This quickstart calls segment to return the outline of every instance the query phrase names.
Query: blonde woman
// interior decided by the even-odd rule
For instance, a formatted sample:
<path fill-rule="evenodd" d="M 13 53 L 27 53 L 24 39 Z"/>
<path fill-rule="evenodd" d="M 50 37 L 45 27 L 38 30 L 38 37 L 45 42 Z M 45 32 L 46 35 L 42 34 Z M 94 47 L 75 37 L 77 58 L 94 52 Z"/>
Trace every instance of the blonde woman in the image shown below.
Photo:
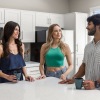
<path fill-rule="evenodd" d="M 59 78 L 63 80 L 66 80 L 67 75 L 70 73 L 73 67 L 72 63 L 71 52 L 69 47 L 68 44 L 63 43 L 61 40 L 62 36 L 62 32 L 61 28 L 58 24 L 54 24 L 50 26 L 48 30 L 48 32 L 47 43 L 44 43 L 41 48 L 40 55 L 40 65 L 39 67 L 41 75 L 38 79 L 41 79 L 47 77 L 55 77 Z M 68 67 L 67 69 L 64 65 L 64 57 L 66 57 L 68 63 Z M 44 69 L 44 65 L 45 63 L 47 68 L 46 70 L 46 74 L 45 76 Z"/>

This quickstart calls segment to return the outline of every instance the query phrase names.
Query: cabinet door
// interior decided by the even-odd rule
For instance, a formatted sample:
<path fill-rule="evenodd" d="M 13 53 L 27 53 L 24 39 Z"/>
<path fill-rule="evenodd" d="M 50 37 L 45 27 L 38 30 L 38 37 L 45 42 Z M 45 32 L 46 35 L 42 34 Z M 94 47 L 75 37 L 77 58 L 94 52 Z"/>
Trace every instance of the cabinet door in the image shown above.
<path fill-rule="evenodd" d="M 0 23 L 4 23 L 4 9 L 0 8 Z"/>
<path fill-rule="evenodd" d="M 18 23 L 20 26 L 20 10 L 12 9 L 5 9 L 5 23 L 9 21 L 13 21 Z"/>
<path fill-rule="evenodd" d="M 64 15 L 62 14 L 55 14 L 51 13 L 50 16 L 50 24 L 56 24 L 60 25 L 61 28 L 64 28 Z"/>
<path fill-rule="evenodd" d="M 75 59 L 76 62 L 75 73 L 77 72 L 81 64 L 82 64 L 83 58 L 84 55 L 76 55 L 76 61 Z"/>
<path fill-rule="evenodd" d="M 82 13 L 84 14 L 80 13 L 82 14 L 79 13 L 76 13 L 76 25 L 75 23 L 76 27 L 76 40 L 75 38 L 76 42 L 76 54 L 84 54 L 84 49 L 87 42 L 87 32 L 86 28 L 87 24 L 86 20 L 87 18 L 87 14 Z"/>
<path fill-rule="evenodd" d="M 35 12 L 29 11 L 21 11 L 21 38 L 23 42 L 35 42 Z"/>
<path fill-rule="evenodd" d="M 83 54 L 84 52 L 84 48 L 87 43 L 87 32 L 86 28 L 87 24 L 86 19 L 87 19 L 87 15 L 88 14 L 84 13 L 72 12 L 74 13 L 69 13 L 65 15 L 65 29 L 72 30 L 74 30 L 74 41 L 75 47 L 74 45 L 75 49 L 74 53 L 75 51 L 75 54 Z"/>
<path fill-rule="evenodd" d="M 50 25 L 49 13 L 40 12 L 36 12 L 36 26 L 47 27 Z"/>

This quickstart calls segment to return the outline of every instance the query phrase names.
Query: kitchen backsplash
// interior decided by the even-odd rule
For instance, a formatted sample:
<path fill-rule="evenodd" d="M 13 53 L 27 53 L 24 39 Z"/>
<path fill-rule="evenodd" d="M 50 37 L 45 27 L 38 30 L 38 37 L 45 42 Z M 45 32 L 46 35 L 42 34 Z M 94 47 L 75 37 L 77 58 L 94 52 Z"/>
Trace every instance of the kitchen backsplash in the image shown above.
<path fill-rule="evenodd" d="M 30 61 L 30 50 L 31 52 L 30 47 L 30 43 L 24 43 L 25 47 L 25 49 L 24 58 L 25 62 Z"/>

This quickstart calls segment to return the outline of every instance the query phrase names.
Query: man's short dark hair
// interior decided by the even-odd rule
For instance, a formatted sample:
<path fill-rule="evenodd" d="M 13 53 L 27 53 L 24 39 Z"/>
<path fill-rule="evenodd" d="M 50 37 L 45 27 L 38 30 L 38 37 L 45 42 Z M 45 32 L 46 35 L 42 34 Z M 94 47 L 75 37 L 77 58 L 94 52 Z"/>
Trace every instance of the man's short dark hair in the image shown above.
<path fill-rule="evenodd" d="M 100 14 L 97 14 L 90 16 L 87 18 L 87 22 L 93 22 L 94 25 L 97 26 L 95 25 L 100 25 Z"/>

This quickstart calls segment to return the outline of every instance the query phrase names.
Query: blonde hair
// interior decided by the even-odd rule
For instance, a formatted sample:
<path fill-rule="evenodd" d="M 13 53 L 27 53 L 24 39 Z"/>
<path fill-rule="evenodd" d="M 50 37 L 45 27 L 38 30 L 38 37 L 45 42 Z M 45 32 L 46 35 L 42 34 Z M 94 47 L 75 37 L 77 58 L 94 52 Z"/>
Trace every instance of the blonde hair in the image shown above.
<path fill-rule="evenodd" d="M 46 47 L 45 46 L 44 57 L 46 53 L 49 49 L 50 49 L 53 43 L 53 39 L 52 34 L 53 31 L 55 26 L 61 27 L 57 24 L 52 24 L 48 29 L 48 33 Z M 60 37 L 58 45 L 61 49 L 61 50 L 64 54 L 65 56 L 65 43 L 61 41 L 62 35 L 61 33 L 61 39 Z"/>

